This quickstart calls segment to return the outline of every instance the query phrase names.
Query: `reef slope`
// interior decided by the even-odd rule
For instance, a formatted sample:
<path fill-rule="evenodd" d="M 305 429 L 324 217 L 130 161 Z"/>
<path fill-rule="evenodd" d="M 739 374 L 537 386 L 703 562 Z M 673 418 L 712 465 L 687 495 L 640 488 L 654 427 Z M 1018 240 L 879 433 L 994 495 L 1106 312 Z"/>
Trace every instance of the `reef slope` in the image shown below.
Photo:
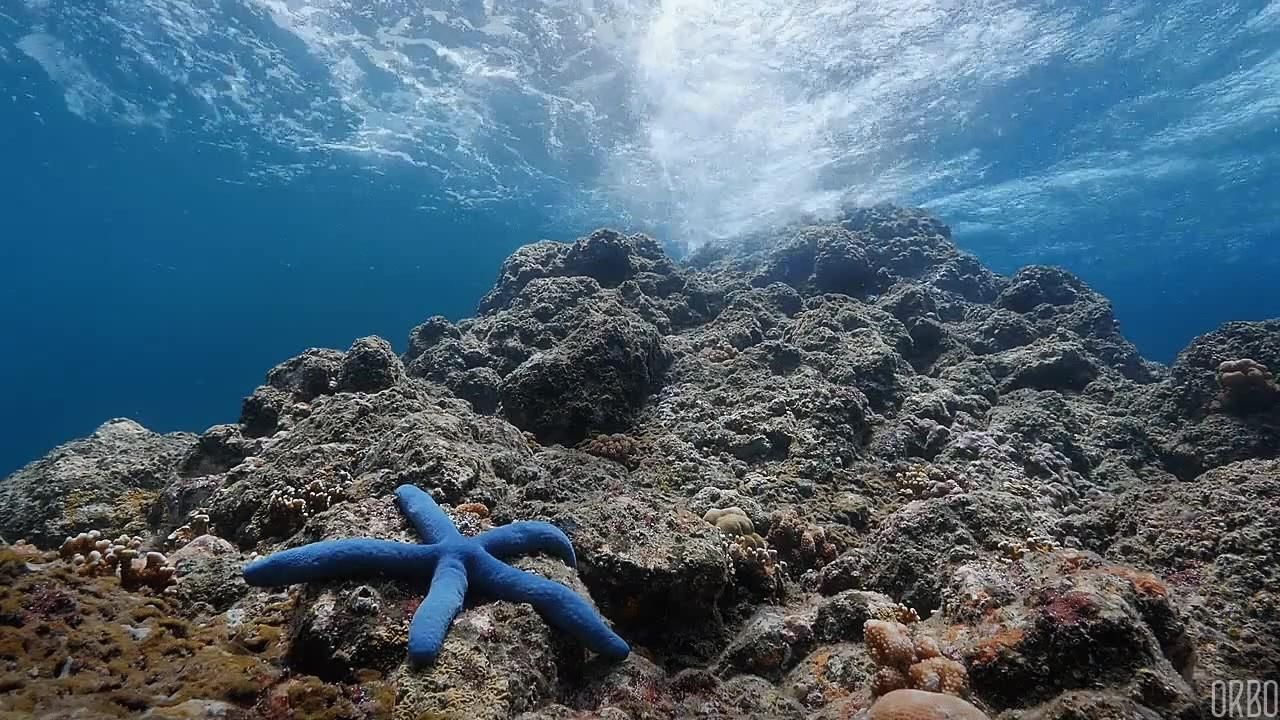
<path fill-rule="evenodd" d="M 678 263 L 653 239 L 603 229 L 570 243 L 538 242 L 511 255 L 474 317 L 455 324 L 434 316 L 413 330 L 401 356 L 382 338 L 361 338 L 346 350 L 310 349 L 270 370 L 235 422 L 194 434 L 156 435 L 128 421 L 113 421 L 0 482 L 0 533 L 13 544 L 0 548 L 0 718 L 121 717 L 194 718 L 849 718 L 866 716 L 874 696 L 905 685 L 966 696 L 974 713 L 1004 720 L 1209 717 L 1213 681 L 1280 678 L 1280 403 L 1268 368 L 1280 368 L 1280 321 L 1229 324 L 1194 341 L 1169 368 L 1145 362 L 1121 334 L 1108 301 L 1065 270 L 1035 265 L 1001 277 L 957 249 L 944 225 L 919 211 L 874 207 L 835 220 L 709 246 Z M 405 634 L 421 588 L 375 578 L 269 591 L 246 587 L 238 572 L 250 555 L 339 536 L 416 540 L 391 500 L 402 483 L 429 490 L 466 534 L 516 520 L 550 520 L 573 540 L 579 572 L 543 556 L 515 562 L 587 595 L 635 651 L 620 664 L 589 656 L 524 605 L 476 602 L 459 615 L 434 666 L 414 670 L 405 661 Z M 176 572 L 134 588 L 61 541 L 89 529 L 135 537 Z M 940 695 L 898 692 L 869 717 L 943 717 Z"/>

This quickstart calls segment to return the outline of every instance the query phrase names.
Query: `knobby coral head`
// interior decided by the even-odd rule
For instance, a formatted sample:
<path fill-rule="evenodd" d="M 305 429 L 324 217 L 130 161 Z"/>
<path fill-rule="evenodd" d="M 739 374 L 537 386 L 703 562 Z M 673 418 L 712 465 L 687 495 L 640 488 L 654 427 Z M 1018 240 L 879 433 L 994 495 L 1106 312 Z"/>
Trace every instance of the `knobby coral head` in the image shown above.
<path fill-rule="evenodd" d="M 469 589 L 488 598 L 530 604 L 551 625 L 571 635 L 590 650 L 612 659 L 623 659 L 631 652 L 628 644 L 611 629 L 588 602 L 564 585 L 506 564 L 503 558 L 540 551 L 559 557 L 572 567 L 576 567 L 575 553 L 567 536 L 549 522 L 525 521 L 494 528 L 472 537 L 464 537 L 428 493 L 406 484 L 394 491 L 400 508 L 423 539 L 424 545 L 368 538 L 357 538 L 323 541 L 275 553 L 247 564 L 242 573 L 251 586 L 277 586 L 381 574 L 415 580 L 429 579 L 429 590 L 413 616 L 409 629 L 408 654 L 412 664 L 431 663 L 439 653 L 452 620 L 460 610 Z"/>

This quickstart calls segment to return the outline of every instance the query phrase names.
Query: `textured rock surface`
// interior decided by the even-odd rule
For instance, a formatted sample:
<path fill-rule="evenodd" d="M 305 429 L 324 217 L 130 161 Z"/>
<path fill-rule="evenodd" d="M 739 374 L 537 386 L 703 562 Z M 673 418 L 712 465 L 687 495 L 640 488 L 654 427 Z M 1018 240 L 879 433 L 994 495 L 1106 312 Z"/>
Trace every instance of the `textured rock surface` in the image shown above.
<path fill-rule="evenodd" d="M 197 440 L 189 433 L 158 435 L 130 420 L 116 419 L 102 424 L 90 437 L 67 443 L 0 482 L 0 536 L 10 540 L 25 539 L 45 547 L 56 547 L 66 537 L 96 528 L 112 538 L 123 532 L 132 533 L 145 526 L 144 514 L 161 491 L 176 481 L 178 465 Z"/>
<path fill-rule="evenodd" d="M 472 319 L 426 318 L 398 357 L 382 338 L 359 338 L 346 351 L 311 349 L 273 368 L 243 404 L 239 421 L 192 435 L 158 436 L 118 420 L 0 482 L 0 534 L 50 548 L 81 529 L 137 534 L 176 563 L 178 584 L 159 598 L 128 592 L 24 545 L 0 548 L 0 569 L 13 586 L 0 600 L 0 717 L 62 717 L 68 707 L 106 708 L 102 716 L 547 719 L 955 717 L 954 712 L 1000 720 L 1210 717 L 1209 688 L 1217 679 L 1280 679 L 1280 460 L 1280 406 L 1263 371 L 1280 367 L 1280 321 L 1230 323 L 1194 341 L 1169 369 L 1143 361 L 1121 335 L 1109 303 L 1065 270 L 1034 266 L 1003 278 L 954 248 L 947 227 L 921 212 L 874 207 L 833 220 L 706 246 L 677 263 L 651 238 L 602 230 L 571 243 L 539 242 L 514 252 Z M 237 573 L 249 554 L 348 535 L 416 540 L 391 502 L 391 489 L 408 482 L 431 492 L 466 533 L 524 518 L 552 521 L 573 540 L 579 572 L 542 557 L 519 562 L 589 597 L 635 651 L 623 663 L 604 663 L 549 628 L 528 606 L 486 602 L 462 610 L 435 665 L 417 671 L 404 664 L 404 635 L 423 588 L 378 577 L 269 591 L 244 586 Z M 922 677 L 894 677 L 864 630 L 870 620 L 910 634 Z M 874 711 L 872 688 L 922 681 L 930 668 L 945 669 L 966 701 L 888 693 Z M 66 667 L 49 629 L 91 647 Z M 211 535 L 168 541 L 175 528 L 208 514 Z M 1221 376 L 1235 367 L 1259 368 L 1248 385 Z M 111 612 L 134 614 L 127 629 L 101 625 Z M 114 656 L 134 667 L 108 688 Z M 164 658 L 185 653 L 196 660 L 185 671 Z M 733 523 L 706 521 L 734 507 Z"/>

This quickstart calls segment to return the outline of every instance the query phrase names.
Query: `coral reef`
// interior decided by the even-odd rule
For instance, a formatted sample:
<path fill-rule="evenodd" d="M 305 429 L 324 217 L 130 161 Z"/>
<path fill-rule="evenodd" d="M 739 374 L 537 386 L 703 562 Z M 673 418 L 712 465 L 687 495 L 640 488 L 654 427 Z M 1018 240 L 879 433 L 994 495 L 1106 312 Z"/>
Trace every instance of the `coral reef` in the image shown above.
<path fill-rule="evenodd" d="M 1122 335 L 1109 302 L 1067 271 L 1039 265 L 1001 277 L 955 247 L 946 226 L 923 212 L 878 206 L 710 244 L 678 262 L 650 237 L 600 230 L 568 243 L 542 241 L 513 252 L 472 319 L 429 318 L 412 330 L 402 357 L 382 338 L 358 338 L 346 350 L 310 348 L 270 369 L 235 417 L 200 434 L 157 435 L 128 420 L 112 420 L 0 482 L 0 598 L 0 719 L 77 717 L 563 720 L 701 718 L 795 720 L 1205 718 L 1214 682 L 1280 678 L 1280 393 L 1269 369 L 1280 367 L 1280 320 L 1228 323 L 1192 341 L 1168 368 L 1144 361 Z M 510 557 L 502 577 L 537 578 L 545 596 L 505 592 L 466 563 L 388 564 L 379 552 L 346 557 L 339 574 L 296 572 L 290 558 L 334 570 L 332 548 L 370 549 L 342 538 L 381 538 L 380 551 L 436 553 L 418 542 L 447 525 L 452 544 L 484 544 L 529 520 L 557 529 L 553 545 L 516 543 L 505 550 L 541 550 L 576 559 L 577 572 L 550 556 Z M 572 598 L 636 651 L 591 655 L 546 620 L 549 598 Z M 398 487 L 416 486 L 437 510 L 429 533 L 399 511 Z M 435 618 L 430 664 L 409 663 L 418 613 Z M 463 604 L 460 577 L 495 596 Z"/>

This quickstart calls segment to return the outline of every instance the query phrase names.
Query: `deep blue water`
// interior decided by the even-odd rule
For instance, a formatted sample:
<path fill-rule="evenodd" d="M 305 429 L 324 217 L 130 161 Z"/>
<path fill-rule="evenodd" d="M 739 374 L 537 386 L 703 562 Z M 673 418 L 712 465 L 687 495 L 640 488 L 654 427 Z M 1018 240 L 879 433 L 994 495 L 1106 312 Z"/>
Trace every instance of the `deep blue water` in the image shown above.
<path fill-rule="evenodd" d="M 747 24 L 730 26 L 728 41 L 699 29 L 728 11 L 676 18 L 619 12 L 610 22 L 678 59 L 626 54 L 575 19 L 514 5 L 497 31 L 478 4 L 407 5 L 390 18 L 335 14 L 316 26 L 268 12 L 258 0 L 229 0 L 212 9 L 165 0 L 139 5 L 50 0 L 0 6 L 0 427 L 0 473 L 6 473 L 113 416 L 129 416 L 156 430 L 194 430 L 236 419 L 240 402 L 272 365 L 310 346 L 345 348 L 357 337 L 377 333 L 401 348 L 410 328 L 429 315 L 468 316 L 511 249 L 542 237 L 569 239 L 605 223 L 683 243 L 776 219 L 830 202 L 832 188 L 850 197 L 925 205 L 954 227 L 956 242 L 1002 273 L 1034 261 L 1065 265 L 1113 300 L 1125 333 L 1150 358 L 1167 362 L 1193 337 L 1227 320 L 1280 316 L 1280 27 L 1280 3 L 998 3 L 950 18 L 934 2 L 852 3 L 847 27 L 789 18 L 803 32 L 742 51 Z M 881 47 L 853 31 L 904 12 L 941 33 L 906 34 Z M 996 37 L 1024 37 L 995 53 L 976 53 L 948 32 L 977 22 Z M 448 50 L 385 39 L 388 29 L 447 41 Z M 932 67 L 966 57 L 945 81 L 921 80 Z M 528 21 L 552 36 L 505 32 Z M 703 65 L 681 60 L 681 52 L 720 59 Z M 745 16 L 773 4 L 745 2 Z M 367 37 L 357 48 L 334 37 Z"/>
<path fill-rule="evenodd" d="M 410 328 L 431 314 L 466 317 L 491 284 L 500 261 L 519 244 L 537 238 L 511 225 L 461 213 L 446 217 L 420 210 L 416 192 L 343 181 L 344 170 L 282 186 L 235 185 L 218 180 L 236 173 L 239 158 L 230 153 L 84 123 L 52 103 L 39 120 L 9 112 L 20 124 L 5 124 L 0 149 L 8 169 L 0 186 L 5 205 L 4 240 L 0 250 L 0 336 L 8 339 L 0 363 L 4 433 L 0 434 L 0 472 L 10 471 L 62 441 L 86 434 L 108 417 L 128 416 L 155 430 L 197 429 L 237 419 L 240 398 L 258 384 L 272 365 L 311 346 L 345 348 L 357 337 L 377 333 L 402 348 Z"/>

